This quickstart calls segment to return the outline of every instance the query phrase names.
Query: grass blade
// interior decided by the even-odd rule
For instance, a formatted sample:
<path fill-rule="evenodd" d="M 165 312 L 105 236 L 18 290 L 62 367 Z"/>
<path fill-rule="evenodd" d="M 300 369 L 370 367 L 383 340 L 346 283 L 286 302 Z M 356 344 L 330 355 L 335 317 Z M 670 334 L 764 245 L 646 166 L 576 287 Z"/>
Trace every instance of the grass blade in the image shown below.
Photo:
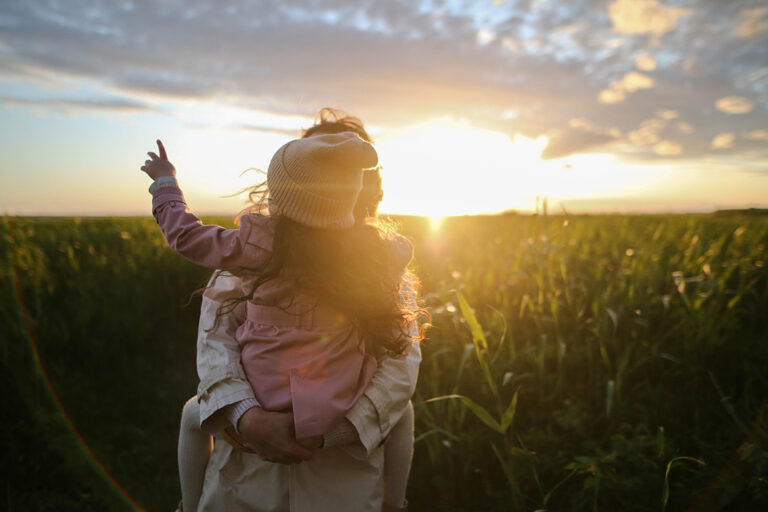
<path fill-rule="evenodd" d="M 702 460 L 696 458 L 685 456 L 680 456 L 671 459 L 666 466 L 666 470 L 664 480 L 663 490 L 662 497 L 662 512 L 665 512 L 667 505 L 669 497 L 670 492 L 669 479 L 671 468 L 674 462 L 686 460 L 698 463 L 701 466 L 705 464 Z"/>
<path fill-rule="evenodd" d="M 494 395 L 498 398 L 498 389 L 496 384 L 492 377 L 486 357 L 488 349 L 488 343 L 482 328 L 471 307 L 463 295 L 460 291 L 456 291 L 456 293 L 462 315 L 469 326 L 472 334 L 473 342 L 475 346 L 475 352 L 485 378 Z"/>
<path fill-rule="evenodd" d="M 515 416 L 517 406 L 518 394 L 516 390 L 507 408 L 503 414 L 501 418 L 501 423 L 500 425 L 502 432 L 506 432 L 513 421 Z"/>
<path fill-rule="evenodd" d="M 427 400 L 426 403 L 449 399 L 458 399 L 485 424 L 496 432 L 503 434 L 504 430 L 501 426 L 486 409 L 469 398 L 463 395 L 454 394 L 437 397 Z"/>

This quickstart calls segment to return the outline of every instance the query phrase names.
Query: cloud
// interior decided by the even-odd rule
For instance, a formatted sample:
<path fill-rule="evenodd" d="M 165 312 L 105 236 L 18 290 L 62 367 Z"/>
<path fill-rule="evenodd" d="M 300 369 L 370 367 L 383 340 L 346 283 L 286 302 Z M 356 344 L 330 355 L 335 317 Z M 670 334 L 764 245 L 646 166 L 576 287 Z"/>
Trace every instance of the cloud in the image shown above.
<path fill-rule="evenodd" d="M 655 70 L 657 66 L 657 62 L 651 54 L 647 53 L 644 53 L 635 60 L 635 65 L 639 70 L 644 71 L 651 71 Z"/>
<path fill-rule="evenodd" d="M 620 102 L 625 100 L 626 96 L 623 90 L 616 88 L 611 87 L 607 89 L 602 90 L 598 95 L 598 100 L 602 103 L 611 104 Z"/>
<path fill-rule="evenodd" d="M 646 75 L 633 71 L 625 74 L 621 80 L 612 82 L 608 88 L 601 91 L 598 96 L 598 100 L 602 103 L 617 103 L 623 101 L 626 97 L 627 93 L 632 93 L 642 89 L 648 89 L 654 87 L 654 80 Z"/>
<path fill-rule="evenodd" d="M 608 6 L 609 15 L 613 23 L 614 29 L 623 34 L 651 34 L 660 36 L 676 28 L 679 19 L 692 13 L 691 9 L 676 7 L 666 7 L 656 0 L 616 0 Z"/>
<path fill-rule="evenodd" d="M 594 131 L 594 125 L 585 119 L 581 118 L 574 118 L 569 121 L 569 125 L 571 128 L 584 130 L 587 131 Z"/>
<path fill-rule="evenodd" d="M 662 109 L 656 111 L 656 116 L 663 119 L 668 120 L 677 119 L 675 118 L 679 117 L 679 113 L 677 110 L 669 109 Z"/>
<path fill-rule="evenodd" d="M 567 129 L 550 134 L 550 140 L 541 155 L 543 159 L 552 159 L 567 156 L 574 153 L 581 152 L 605 145 L 605 144 L 614 140 L 612 136 L 598 133 L 572 129 Z"/>
<path fill-rule="evenodd" d="M 477 33 L 477 40 L 480 45 L 484 46 L 491 43 L 496 39 L 496 35 L 491 31 L 487 29 L 480 29 Z"/>
<path fill-rule="evenodd" d="M 723 97 L 716 101 L 715 105 L 718 110 L 730 114 L 742 114 L 751 112 L 753 108 L 752 102 L 746 98 L 742 97 L 733 96 L 729 97 Z"/>
<path fill-rule="evenodd" d="M 518 117 L 518 113 L 516 109 L 506 109 L 501 112 L 501 119 L 506 120 L 510 120 L 514 119 Z"/>
<path fill-rule="evenodd" d="M 252 131 L 264 133 L 270 133 L 287 136 L 295 138 L 297 134 L 297 129 L 280 128 L 272 126 L 251 124 L 247 123 L 238 123 L 224 126 L 226 129 L 238 131 Z"/>
<path fill-rule="evenodd" d="M 759 130 L 754 130 L 745 134 L 744 137 L 749 140 L 764 141 L 768 141 L 768 130 L 764 129 L 757 129 Z"/>
<path fill-rule="evenodd" d="M 732 148 L 734 144 L 735 139 L 735 135 L 732 133 L 721 133 L 714 137 L 711 142 L 711 147 L 715 149 L 725 149 Z"/>
<path fill-rule="evenodd" d="M 660 131 L 665 127 L 666 123 L 664 120 L 656 118 L 652 118 L 642 122 L 638 129 L 628 132 L 627 139 L 630 144 L 637 145 L 645 145 L 654 144 L 660 141 Z"/>
<path fill-rule="evenodd" d="M 39 98 L 35 99 L 5 96 L 0 96 L 0 103 L 9 106 L 25 107 L 48 108 L 58 111 L 69 113 L 76 113 L 84 110 L 89 111 L 100 111 L 134 113 L 141 112 L 151 112 L 156 110 L 156 109 L 142 102 L 121 98 L 89 99 L 57 98 Z"/>
<path fill-rule="evenodd" d="M 583 118 L 573 118 L 569 120 L 568 125 L 571 129 L 584 131 L 616 139 L 621 137 L 621 131 L 615 127 L 604 127 L 598 126 Z"/>
<path fill-rule="evenodd" d="M 684 121 L 680 121 L 677 125 L 678 130 L 682 133 L 685 134 L 690 134 L 695 132 L 694 128 L 691 124 Z"/>
<path fill-rule="evenodd" d="M 741 38 L 752 38 L 759 37 L 768 33 L 768 22 L 765 21 L 768 16 L 768 7 L 763 6 L 740 10 L 738 23 L 735 28 L 735 34 Z"/>
<path fill-rule="evenodd" d="M 667 140 L 663 140 L 653 146 L 653 151 L 657 154 L 663 156 L 676 156 L 682 154 L 683 150 L 682 146 L 680 144 Z"/>
<path fill-rule="evenodd" d="M 623 78 L 620 84 L 622 88 L 628 92 L 634 92 L 640 89 L 650 88 L 654 86 L 654 80 L 647 76 L 633 71 L 626 74 Z"/>

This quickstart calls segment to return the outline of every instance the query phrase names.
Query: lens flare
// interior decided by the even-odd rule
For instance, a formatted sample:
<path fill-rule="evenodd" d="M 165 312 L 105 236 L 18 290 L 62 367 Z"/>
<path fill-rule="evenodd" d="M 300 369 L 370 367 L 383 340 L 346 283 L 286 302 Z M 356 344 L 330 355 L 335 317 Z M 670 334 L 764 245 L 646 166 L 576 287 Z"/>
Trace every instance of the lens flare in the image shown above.
<path fill-rule="evenodd" d="M 91 467 L 105 480 L 108 485 L 120 498 L 123 502 L 134 510 L 139 511 L 143 510 L 139 505 L 119 484 L 104 466 L 79 432 L 56 392 L 41 361 L 40 355 L 27 317 L 20 291 L 18 276 L 15 269 L 11 252 L 11 242 L 8 216 L 5 216 L 2 224 L 7 247 L 5 256 L 6 264 L 10 278 L 11 292 L 14 302 L 14 307 L 18 323 L 30 349 L 36 370 L 67 429 L 73 437 Z"/>

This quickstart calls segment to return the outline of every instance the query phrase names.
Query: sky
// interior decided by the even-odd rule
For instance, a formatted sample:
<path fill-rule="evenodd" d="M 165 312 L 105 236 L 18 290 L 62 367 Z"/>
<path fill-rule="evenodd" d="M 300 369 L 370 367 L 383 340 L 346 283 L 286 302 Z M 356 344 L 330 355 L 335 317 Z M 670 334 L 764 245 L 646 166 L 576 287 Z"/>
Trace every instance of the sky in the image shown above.
<path fill-rule="evenodd" d="M 234 215 L 245 199 L 231 194 L 261 179 L 248 168 L 266 169 L 275 150 L 310 125 L 320 107 L 337 107 L 362 118 L 373 134 L 382 163 L 385 192 L 382 212 L 435 216 L 534 210 L 546 197 L 550 212 L 696 212 L 727 208 L 768 207 L 768 4 L 763 0 L 490 0 L 486 1 L 420 0 L 177 1 L 1 0 L 0 5 L 0 212 L 23 215 L 149 215 L 148 178 L 138 170 L 158 137 L 163 140 L 193 211 Z"/>

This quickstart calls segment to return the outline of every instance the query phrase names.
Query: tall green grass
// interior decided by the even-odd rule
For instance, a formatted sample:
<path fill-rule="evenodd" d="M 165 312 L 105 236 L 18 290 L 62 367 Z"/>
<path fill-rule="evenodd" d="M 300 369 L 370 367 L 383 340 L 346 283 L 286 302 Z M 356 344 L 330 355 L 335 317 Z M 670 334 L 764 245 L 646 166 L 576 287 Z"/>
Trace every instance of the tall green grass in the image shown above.
<path fill-rule="evenodd" d="M 403 232 L 414 240 L 418 254 L 413 267 L 423 282 L 422 296 L 433 317 L 416 395 L 416 453 L 408 495 L 412 510 L 585 510 L 763 510 L 768 502 L 768 219 L 754 216 L 605 216 L 535 217 L 513 216 L 448 218 L 436 233 L 424 219 L 399 218 Z M 194 346 L 198 302 L 187 303 L 190 292 L 204 283 L 209 274 L 169 251 L 152 219 L 4 219 L 0 227 L 0 327 L 2 379 L 10 404 L 2 409 L 2 435 L 12 441 L 3 453 L 3 467 L 15 468 L 6 482 L 2 504 L 9 510 L 110 510 L 131 509 L 83 453 L 49 395 L 33 359 L 28 335 L 37 346 L 43 366 L 70 420 L 108 472 L 144 509 L 170 511 L 178 500 L 175 463 L 176 426 L 182 402 L 195 391 Z"/>
<path fill-rule="evenodd" d="M 768 379 L 768 223 L 764 218 L 685 216 L 460 218 L 445 223 L 443 232 L 424 244 L 419 265 L 436 327 L 425 347 L 418 396 L 417 422 L 419 436 L 412 492 L 440 510 L 682 510 L 695 503 L 696 510 L 757 510 L 768 503 L 768 438 L 765 420 Z"/>

